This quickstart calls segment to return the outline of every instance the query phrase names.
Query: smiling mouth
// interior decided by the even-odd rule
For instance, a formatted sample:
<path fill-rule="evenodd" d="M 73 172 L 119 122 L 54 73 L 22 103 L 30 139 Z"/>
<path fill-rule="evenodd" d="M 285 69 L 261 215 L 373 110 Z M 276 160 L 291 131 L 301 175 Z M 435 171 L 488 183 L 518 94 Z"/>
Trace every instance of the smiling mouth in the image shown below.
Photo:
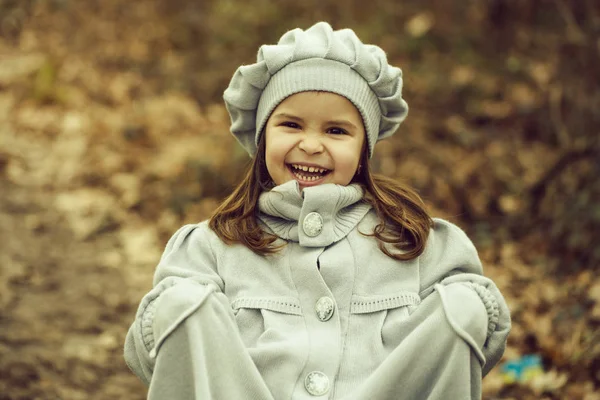
<path fill-rule="evenodd" d="M 297 164 L 288 164 L 289 169 L 296 178 L 298 180 L 306 182 L 315 182 L 323 178 L 331 172 L 331 170 L 323 168 L 318 167 L 308 166 Z"/>

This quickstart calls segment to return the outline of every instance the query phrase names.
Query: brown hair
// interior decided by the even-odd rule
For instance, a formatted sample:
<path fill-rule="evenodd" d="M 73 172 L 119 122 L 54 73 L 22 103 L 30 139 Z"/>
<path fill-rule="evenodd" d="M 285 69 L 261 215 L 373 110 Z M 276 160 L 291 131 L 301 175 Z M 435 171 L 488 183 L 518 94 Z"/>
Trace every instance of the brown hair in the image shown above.
<path fill-rule="evenodd" d="M 416 192 L 408 187 L 387 177 L 371 173 L 367 157 L 367 146 L 363 150 L 361 165 L 353 181 L 362 185 L 365 190 L 364 200 L 372 206 L 381 221 L 375 228 L 373 233 L 362 233 L 368 236 L 373 236 L 377 239 L 379 248 L 388 256 L 400 260 L 410 260 L 419 256 L 424 250 L 428 235 L 433 222 L 424 207 L 424 203 Z M 248 171 L 240 183 L 234 190 L 214 212 L 209 221 L 210 228 L 227 244 L 242 243 L 256 253 L 265 255 L 277 252 L 284 245 L 273 245 L 278 237 L 262 230 L 257 220 L 258 198 L 263 191 L 271 189 L 274 185 L 267 170 L 265 160 L 265 135 L 261 135 L 257 152 Z M 397 251 L 392 252 L 389 245 Z"/>

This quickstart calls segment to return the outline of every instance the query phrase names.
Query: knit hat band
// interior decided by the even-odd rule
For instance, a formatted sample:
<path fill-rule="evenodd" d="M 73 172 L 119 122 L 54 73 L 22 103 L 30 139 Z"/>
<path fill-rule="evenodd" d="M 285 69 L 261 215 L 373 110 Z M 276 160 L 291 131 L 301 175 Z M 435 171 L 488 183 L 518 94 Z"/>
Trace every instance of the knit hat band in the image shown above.
<path fill-rule="evenodd" d="M 256 130 L 255 143 L 258 144 L 261 135 L 268 119 L 277 106 L 288 97 L 299 92 L 310 91 L 323 91 L 338 94 L 348 99 L 360 112 L 365 129 L 369 148 L 369 155 L 371 155 L 378 137 L 381 112 L 377 97 L 363 77 L 346 64 L 336 61 L 320 58 L 313 58 L 294 62 L 287 65 L 271 77 L 261 96 L 257 109 L 256 120 Z"/>

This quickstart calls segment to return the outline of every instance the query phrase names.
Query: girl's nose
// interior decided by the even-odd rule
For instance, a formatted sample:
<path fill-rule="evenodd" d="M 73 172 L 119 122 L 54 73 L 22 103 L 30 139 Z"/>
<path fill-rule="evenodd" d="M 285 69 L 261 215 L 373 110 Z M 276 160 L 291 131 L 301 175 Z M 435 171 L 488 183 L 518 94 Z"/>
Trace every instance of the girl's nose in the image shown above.
<path fill-rule="evenodd" d="M 316 135 L 306 135 L 299 141 L 299 148 L 308 154 L 314 154 L 319 153 L 323 151 L 323 146 L 318 136 Z"/>

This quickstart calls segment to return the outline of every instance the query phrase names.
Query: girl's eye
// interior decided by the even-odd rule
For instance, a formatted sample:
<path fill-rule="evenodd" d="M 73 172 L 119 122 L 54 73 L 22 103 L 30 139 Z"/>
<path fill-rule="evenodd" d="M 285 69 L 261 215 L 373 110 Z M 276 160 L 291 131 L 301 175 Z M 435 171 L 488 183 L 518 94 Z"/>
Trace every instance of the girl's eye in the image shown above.
<path fill-rule="evenodd" d="M 327 132 L 331 134 L 338 135 L 342 135 L 347 134 L 347 131 L 341 128 L 333 127 L 331 128 L 329 128 Z"/>
<path fill-rule="evenodd" d="M 299 124 L 298 124 L 294 122 L 289 121 L 285 121 L 280 124 L 282 126 L 294 129 L 298 129 L 300 128 Z"/>

